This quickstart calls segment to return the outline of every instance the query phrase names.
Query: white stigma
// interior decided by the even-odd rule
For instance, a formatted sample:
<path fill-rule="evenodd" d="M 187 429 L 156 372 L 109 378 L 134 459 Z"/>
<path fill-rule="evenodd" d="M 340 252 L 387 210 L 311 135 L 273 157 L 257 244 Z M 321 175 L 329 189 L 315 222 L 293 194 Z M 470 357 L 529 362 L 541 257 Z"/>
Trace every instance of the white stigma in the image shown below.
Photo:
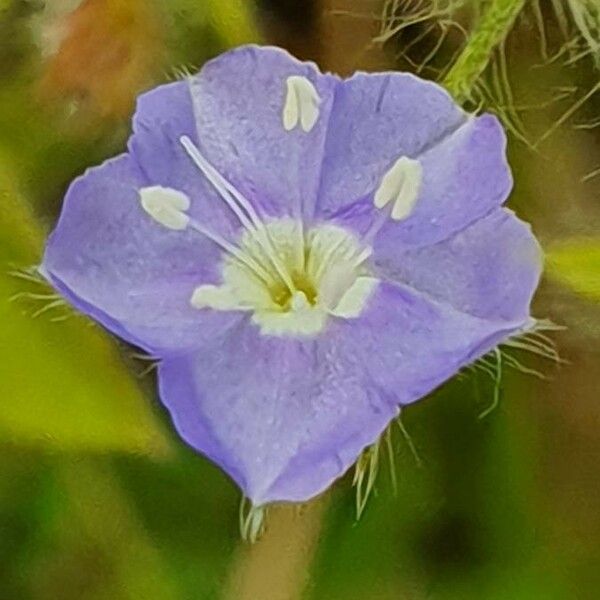
<path fill-rule="evenodd" d="M 293 75 L 287 78 L 286 83 L 286 96 L 282 115 L 284 130 L 290 131 L 296 128 L 299 124 L 304 132 L 310 132 L 316 123 L 319 117 L 319 105 L 321 100 L 319 95 L 313 84 L 306 77 Z"/>
<path fill-rule="evenodd" d="M 139 190 L 140 201 L 143 208 L 155 221 L 168 228 L 174 230 L 183 230 L 187 228 L 190 219 L 186 212 L 190 207 L 190 200 L 188 196 L 182 192 L 174 189 L 160 186 L 152 186 L 143 188 Z"/>
<path fill-rule="evenodd" d="M 192 160 L 216 190 L 220 197 L 233 212 L 242 224 L 257 240 L 291 291 L 295 290 L 293 283 L 277 257 L 265 226 L 249 201 L 228 181 L 217 171 L 201 153 L 188 136 L 181 136 L 180 141 Z"/>
<path fill-rule="evenodd" d="M 304 292 L 300 291 L 295 291 L 292 295 L 290 303 L 291 309 L 296 312 L 305 310 L 310 309 L 310 304 Z"/>
<path fill-rule="evenodd" d="M 422 167 L 419 161 L 402 156 L 394 164 L 383 177 L 374 197 L 374 205 L 380 209 L 392 202 L 391 219 L 398 221 L 406 219 L 413 211 L 420 192 L 422 180 Z"/>

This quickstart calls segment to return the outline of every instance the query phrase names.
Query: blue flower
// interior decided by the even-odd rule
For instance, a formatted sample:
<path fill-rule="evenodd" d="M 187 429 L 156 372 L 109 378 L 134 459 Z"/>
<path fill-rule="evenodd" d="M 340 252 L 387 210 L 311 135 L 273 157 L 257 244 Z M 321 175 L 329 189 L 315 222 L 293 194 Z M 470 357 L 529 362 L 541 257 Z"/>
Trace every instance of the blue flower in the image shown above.
<path fill-rule="evenodd" d="M 140 97 L 127 152 L 87 172 L 70 186 L 58 225 L 49 239 L 41 272 L 76 306 L 119 336 L 158 357 L 159 394 L 183 440 L 224 468 L 256 506 L 273 501 L 302 501 L 316 495 L 347 470 L 364 448 L 374 442 L 403 406 L 416 401 L 506 339 L 532 327 L 529 305 L 540 276 L 541 252 L 528 227 L 502 206 L 513 186 L 505 155 L 506 138 L 495 116 L 466 114 L 441 87 L 404 73 L 356 74 L 345 81 L 294 59 L 280 49 L 253 47 L 235 49 L 206 64 L 196 77 L 160 87 Z"/>

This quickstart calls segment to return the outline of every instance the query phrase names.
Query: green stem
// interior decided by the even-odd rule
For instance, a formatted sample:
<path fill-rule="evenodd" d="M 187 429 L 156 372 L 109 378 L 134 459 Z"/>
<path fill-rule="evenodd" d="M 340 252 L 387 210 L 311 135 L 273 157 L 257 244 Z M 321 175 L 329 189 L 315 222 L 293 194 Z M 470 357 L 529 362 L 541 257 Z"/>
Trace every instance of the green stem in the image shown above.
<path fill-rule="evenodd" d="M 510 31 L 517 17 L 525 4 L 525 0 L 492 0 L 476 25 L 464 49 L 445 78 L 443 84 L 459 103 L 470 99 L 474 85 L 489 63 L 494 49 L 503 42 Z"/>

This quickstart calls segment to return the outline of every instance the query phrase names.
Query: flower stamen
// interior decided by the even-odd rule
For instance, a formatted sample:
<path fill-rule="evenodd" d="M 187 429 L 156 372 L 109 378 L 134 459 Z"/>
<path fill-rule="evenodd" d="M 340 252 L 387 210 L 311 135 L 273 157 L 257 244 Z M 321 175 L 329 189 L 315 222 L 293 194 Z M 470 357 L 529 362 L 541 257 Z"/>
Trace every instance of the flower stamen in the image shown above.
<path fill-rule="evenodd" d="M 366 269 L 357 269 L 354 265 L 355 257 L 365 253 L 358 240 L 348 231 L 336 226 L 321 225 L 307 231 L 307 245 L 304 251 L 308 258 L 300 266 L 296 260 L 294 237 L 299 225 L 294 219 L 280 219 L 268 223 L 269 233 L 276 244 L 281 259 L 293 279 L 294 291 L 285 286 L 273 273 L 266 285 L 249 279 L 247 268 L 242 268 L 238 260 L 225 260 L 223 264 L 222 283 L 218 286 L 206 284 L 197 287 L 189 301 L 194 308 L 227 311 L 253 311 L 252 320 L 265 335 L 286 336 L 309 336 L 318 334 L 324 328 L 329 317 L 352 319 L 359 316 L 379 280 L 367 275 Z M 256 254 L 258 240 L 250 232 L 244 232 L 239 243 L 240 252 L 252 259 Z"/>
<path fill-rule="evenodd" d="M 294 75 L 288 77 L 286 81 L 286 97 L 282 114 L 283 126 L 286 131 L 290 131 L 296 128 L 299 124 L 304 132 L 307 133 L 311 131 L 319 118 L 319 110 L 320 96 L 311 81 L 303 76 Z"/>
<path fill-rule="evenodd" d="M 271 262 L 284 282 L 293 294 L 295 290 L 293 280 L 277 256 L 276 250 L 267 230 L 249 201 L 229 182 L 216 170 L 200 152 L 188 136 L 181 136 L 180 141 L 189 156 L 217 191 L 221 197 L 238 218 L 243 226 L 252 234 L 259 244 L 262 250 Z M 242 208 L 246 211 L 247 215 L 243 213 Z"/>
<path fill-rule="evenodd" d="M 421 190 L 422 180 L 422 164 L 417 160 L 402 155 L 383 176 L 378 187 L 375 192 L 373 202 L 376 208 L 380 209 L 378 214 L 369 228 L 362 237 L 362 241 L 366 244 L 367 248 L 358 261 L 357 266 L 371 254 L 370 247 L 375 237 L 390 218 L 395 221 L 401 221 L 406 219 L 413 213 Z"/>
<path fill-rule="evenodd" d="M 188 226 L 189 218 L 186 212 L 190 206 L 190 198 L 185 194 L 177 190 L 160 186 L 150 186 L 139 190 L 140 201 L 143 208 L 153 219 L 168 229 L 177 230 L 184 230 Z"/>
<path fill-rule="evenodd" d="M 387 172 L 382 179 L 374 197 L 374 205 L 380 209 L 391 203 L 391 219 L 398 221 L 406 219 L 413 212 L 420 190 L 422 178 L 422 166 L 418 160 L 411 159 L 405 156 L 401 156 Z"/>
<path fill-rule="evenodd" d="M 270 285 L 271 277 L 267 270 L 257 261 L 253 257 L 248 255 L 219 235 L 212 232 L 201 225 L 187 214 L 191 203 L 189 197 L 184 193 L 178 190 L 161 186 L 149 186 L 139 190 L 140 203 L 143 209 L 157 222 L 166 228 L 178 231 L 183 231 L 189 227 L 207 238 L 247 267 L 262 283 Z"/>
<path fill-rule="evenodd" d="M 267 270 L 257 261 L 251 256 L 244 252 L 239 248 L 218 235 L 213 233 L 206 229 L 195 220 L 189 218 L 189 226 L 196 231 L 200 233 L 221 247 L 227 252 L 244 265 L 257 277 L 265 284 L 269 284 L 271 277 Z"/>

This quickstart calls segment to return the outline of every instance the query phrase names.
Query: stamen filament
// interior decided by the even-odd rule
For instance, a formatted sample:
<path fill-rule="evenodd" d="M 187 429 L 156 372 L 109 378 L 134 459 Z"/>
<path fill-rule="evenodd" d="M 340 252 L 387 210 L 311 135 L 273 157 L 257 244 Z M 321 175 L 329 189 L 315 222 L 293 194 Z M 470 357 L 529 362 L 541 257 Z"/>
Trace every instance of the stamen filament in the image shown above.
<path fill-rule="evenodd" d="M 205 236 L 246 266 L 252 274 L 259 278 L 264 284 L 268 285 L 272 284 L 270 275 L 258 262 L 235 246 L 217 234 L 215 234 L 206 229 L 195 220 L 190 219 L 189 226 L 199 233 Z"/>
<path fill-rule="evenodd" d="M 238 218 L 243 226 L 250 230 L 252 229 L 252 225 L 248 218 L 242 211 L 223 183 L 223 179 L 213 166 L 205 159 L 193 143 L 188 136 L 183 136 L 179 139 L 185 150 L 196 165 L 215 188 L 225 202 Z"/>
<path fill-rule="evenodd" d="M 249 201 L 208 162 L 188 136 L 181 136 L 180 141 L 190 157 L 215 188 L 225 202 L 238 218 L 243 226 L 253 235 L 266 255 L 270 260 L 285 284 L 292 294 L 297 290 L 289 274 L 277 256 L 275 248 L 267 230 Z M 247 215 L 241 210 L 240 206 L 246 211 Z M 257 235 L 260 231 L 261 236 Z"/>
<path fill-rule="evenodd" d="M 389 219 L 393 208 L 393 203 L 390 203 L 378 211 L 377 216 L 374 220 L 369 228 L 362 237 L 361 239 L 367 246 L 371 246 L 374 238 L 379 232 Z"/>
<path fill-rule="evenodd" d="M 369 246 L 367 246 L 356 258 L 354 262 L 354 267 L 356 268 L 359 266 L 372 255 L 373 251 L 373 249 Z"/>
<path fill-rule="evenodd" d="M 315 281 L 319 281 L 323 273 L 329 265 L 333 256 L 338 250 L 347 240 L 341 237 L 336 243 L 327 248 L 326 253 L 320 261 L 318 265 L 317 269 L 314 275 Z"/>

